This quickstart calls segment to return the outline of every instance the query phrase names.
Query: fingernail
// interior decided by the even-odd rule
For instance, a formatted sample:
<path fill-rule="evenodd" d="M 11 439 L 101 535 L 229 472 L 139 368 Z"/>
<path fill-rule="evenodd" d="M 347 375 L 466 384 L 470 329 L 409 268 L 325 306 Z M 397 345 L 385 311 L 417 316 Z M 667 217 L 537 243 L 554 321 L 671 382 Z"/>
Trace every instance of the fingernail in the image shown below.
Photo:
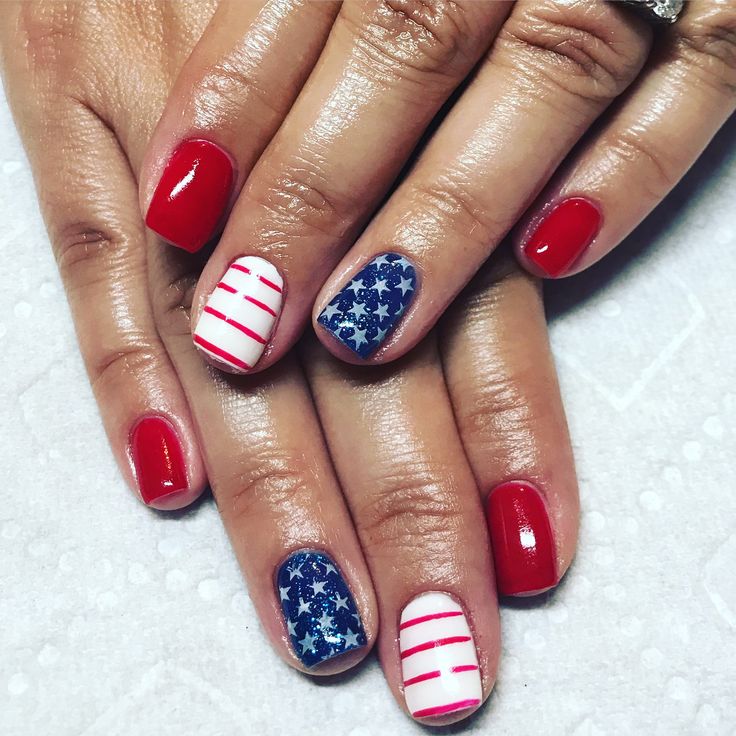
<path fill-rule="evenodd" d="M 497 589 L 501 595 L 527 595 L 541 592 L 557 584 L 556 554 L 552 531 L 545 501 L 540 492 L 531 484 L 521 481 L 510 481 L 496 487 L 491 493 L 487 503 L 487 521 L 491 538 L 496 574 Z"/>
<path fill-rule="evenodd" d="M 299 551 L 288 557 L 280 567 L 277 576 L 278 594 L 288 633 L 296 655 L 306 667 L 311 667 L 352 650 L 365 646 L 367 641 L 359 613 L 347 584 L 333 560 L 325 553 L 309 551 Z"/>
<path fill-rule="evenodd" d="M 430 592 L 414 598 L 402 611 L 400 622 L 400 651 L 405 701 L 408 709 L 414 718 L 427 718 L 436 717 L 476 707 L 482 700 L 482 689 L 476 649 L 464 611 L 456 600 L 444 593 Z"/>
<path fill-rule="evenodd" d="M 246 256 L 237 259 L 229 267 L 209 297 L 196 325 L 193 338 L 195 345 L 227 371 L 242 373 L 253 368 L 262 355 L 282 308 L 283 280 L 275 266 L 260 257 Z"/>
<path fill-rule="evenodd" d="M 199 139 L 191 139 L 183 142 L 175 149 L 154 192 L 146 217 L 146 225 L 170 243 L 192 253 L 197 251 L 216 235 L 232 192 L 234 173 L 231 159 L 225 151 L 213 143 Z"/>
<path fill-rule="evenodd" d="M 178 436 L 172 424 L 161 416 L 148 416 L 139 420 L 132 429 L 129 443 L 130 453 L 135 470 L 136 478 L 142 500 L 149 506 L 167 496 L 186 490 L 188 485 L 184 456 Z"/>
<path fill-rule="evenodd" d="M 525 256 L 548 276 L 557 277 L 569 270 L 595 238 L 601 228 L 602 216 L 600 209 L 590 201 L 581 197 L 572 197 L 564 200 L 550 211 L 539 224 L 524 247 Z"/>
<path fill-rule="evenodd" d="M 405 257 L 395 253 L 388 253 L 375 258 L 353 277 L 333 299 L 318 317 L 318 323 L 322 325 L 341 342 L 362 358 L 366 358 L 379 347 L 404 313 L 412 300 L 416 284 L 416 270 Z"/>

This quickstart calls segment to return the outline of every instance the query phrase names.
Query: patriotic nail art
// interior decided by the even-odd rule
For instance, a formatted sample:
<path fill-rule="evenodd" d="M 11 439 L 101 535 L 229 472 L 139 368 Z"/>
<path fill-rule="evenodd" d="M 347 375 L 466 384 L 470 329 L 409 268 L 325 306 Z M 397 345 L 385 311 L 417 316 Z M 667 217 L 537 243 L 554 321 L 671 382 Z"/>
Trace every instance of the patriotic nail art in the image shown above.
<path fill-rule="evenodd" d="M 261 356 L 270 337 L 282 307 L 283 280 L 276 268 L 266 260 L 253 256 L 240 257 L 232 263 L 209 297 L 195 329 L 193 339 L 196 346 L 229 372 L 244 373 L 253 368 Z"/>
<path fill-rule="evenodd" d="M 400 651 L 405 701 L 408 708 L 414 718 L 430 718 L 477 707 L 482 700 L 482 689 L 476 650 L 466 617 L 460 605 L 445 593 L 432 592 L 416 597 L 402 611 L 400 623 Z"/>
<path fill-rule="evenodd" d="M 405 312 L 413 297 L 416 286 L 416 272 L 414 266 L 404 257 L 394 252 L 377 256 L 352 278 L 319 315 L 318 321 L 340 341 L 362 358 L 366 358 L 380 346 L 388 334 Z"/>
<path fill-rule="evenodd" d="M 366 645 L 367 641 L 361 619 L 350 591 L 336 564 L 328 555 L 320 552 L 302 551 L 293 554 L 280 566 L 277 577 L 278 594 L 288 633 L 296 655 L 306 667 L 312 667 L 331 658 Z"/>

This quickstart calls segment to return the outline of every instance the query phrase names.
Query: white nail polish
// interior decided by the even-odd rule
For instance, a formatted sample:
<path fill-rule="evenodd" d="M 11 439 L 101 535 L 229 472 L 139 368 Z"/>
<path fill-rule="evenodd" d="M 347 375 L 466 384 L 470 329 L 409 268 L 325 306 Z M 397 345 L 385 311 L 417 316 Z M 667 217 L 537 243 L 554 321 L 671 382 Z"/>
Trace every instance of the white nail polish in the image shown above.
<path fill-rule="evenodd" d="M 400 625 L 400 646 L 405 702 L 414 718 L 430 718 L 477 707 L 482 699 L 482 687 L 475 644 L 464 611 L 457 601 L 444 593 L 432 592 L 416 597 L 402 611 Z"/>
<path fill-rule="evenodd" d="M 239 258 L 232 263 L 209 297 L 194 331 L 194 344 L 226 370 L 243 374 L 253 368 L 262 355 L 282 307 L 283 279 L 275 267 L 264 259 L 252 255 Z"/>

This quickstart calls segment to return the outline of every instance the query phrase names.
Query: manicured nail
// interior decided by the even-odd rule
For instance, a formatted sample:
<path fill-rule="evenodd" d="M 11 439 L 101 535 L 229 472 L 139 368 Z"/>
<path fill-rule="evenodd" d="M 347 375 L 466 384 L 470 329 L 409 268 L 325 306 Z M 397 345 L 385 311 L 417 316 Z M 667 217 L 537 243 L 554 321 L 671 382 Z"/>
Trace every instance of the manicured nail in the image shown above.
<path fill-rule="evenodd" d="M 318 321 L 340 341 L 362 358 L 366 358 L 378 348 L 403 314 L 412 300 L 416 284 L 416 273 L 412 264 L 404 257 L 395 253 L 388 253 L 377 257 L 368 263 L 332 300 L 319 316 Z"/>
<path fill-rule="evenodd" d="M 585 198 L 573 197 L 564 200 L 550 211 L 539 224 L 524 247 L 525 256 L 548 276 L 555 277 L 562 275 L 571 268 L 597 235 L 602 224 L 602 213 L 596 205 Z"/>
<path fill-rule="evenodd" d="M 150 504 L 167 496 L 186 490 L 188 485 L 184 456 L 178 436 L 172 424 L 161 416 L 147 416 L 138 421 L 131 432 L 129 446 L 141 497 L 146 504 Z"/>
<path fill-rule="evenodd" d="M 544 591 L 557 583 L 556 554 L 552 530 L 544 498 L 536 488 L 527 482 L 511 481 L 496 487 L 491 493 L 487 503 L 487 521 L 491 538 L 496 574 L 497 589 L 501 595 L 529 595 Z"/>
<path fill-rule="evenodd" d="M 175 149 L 154 192 L 146 217 L 146 225 L 168 242 L 192 253 L 197 251 L 216 235 L 232 192 L 234 173 L 231 159 L 225 151 L 213 143 L 199 139 L 191 139 L 183 142 Z"/>
<path fill-rule="evenodd" d="M 415 718 L 436 717 L 476 707 L 482 700 L 482 688 L 475 644 L 463 609 L 454 599 L 443 593 L 431 592 L 416 597 L 402 611 L 400 622 L 400 652 L 405 700 L 408 709 Z"/>
<path fill-rule="evenodd" d="M 288 557 L 279 569 L 277 577 L 278 593 L 289 636 L 296 655 L 306 667 L 312 667 L 331 658 L 366 645 L 367 641 L 359 613 L 347 584 L 333 560 L 325 553 L 310 551 L 299 551 Z"/>
<path fill-rule="evenodd" d="M 209 297 L 195 328 L 193 339 L 196 346 L 219 364 L 222 368 L 231 372 L 243 373 L 253 368 L 261 356 L 270 337 L 282 307 L 283 279 L 275 267 L 264 259 L 252 255 L 236 259 L 229 267 Z"/>

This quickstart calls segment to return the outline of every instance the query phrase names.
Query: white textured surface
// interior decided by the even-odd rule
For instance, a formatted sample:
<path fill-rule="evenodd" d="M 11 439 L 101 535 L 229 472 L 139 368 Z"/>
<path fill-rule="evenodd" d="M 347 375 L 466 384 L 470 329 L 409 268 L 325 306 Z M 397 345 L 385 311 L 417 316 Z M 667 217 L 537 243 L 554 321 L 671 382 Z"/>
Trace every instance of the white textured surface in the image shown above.
<path fill-rule="evenodd" d="M 473 733 L 596 736 L 603 734 L 734 734 L 736 727 L 736 495 L 734 484 L 736 392 L 736 330 L 734 320 L 736 273 L 736 128 L 733 124 L 664 207 L 602 268 L 550 290 L 554 341 L 578 459 L 583 512 L 579 557 L 560 590 L 544 604 L 504 609 L 504 658 L 495 695 L 465 730 Z M 38 211 L 28 166 L 4 103 L 0 104 L 0 340 L 3 479 L 0 512 L 0 735 L 5 736 L 93 736 L 277 734 L 370 736 L 421 733 L 394 705 L 374 660 L 342 683 L 320 686 L 290 670 L 273 655 L 261 634 L 212 502 L 179 519 L 149 513 L 126 491 L 107 446 L 78 353 L 67 307 Z"/>

